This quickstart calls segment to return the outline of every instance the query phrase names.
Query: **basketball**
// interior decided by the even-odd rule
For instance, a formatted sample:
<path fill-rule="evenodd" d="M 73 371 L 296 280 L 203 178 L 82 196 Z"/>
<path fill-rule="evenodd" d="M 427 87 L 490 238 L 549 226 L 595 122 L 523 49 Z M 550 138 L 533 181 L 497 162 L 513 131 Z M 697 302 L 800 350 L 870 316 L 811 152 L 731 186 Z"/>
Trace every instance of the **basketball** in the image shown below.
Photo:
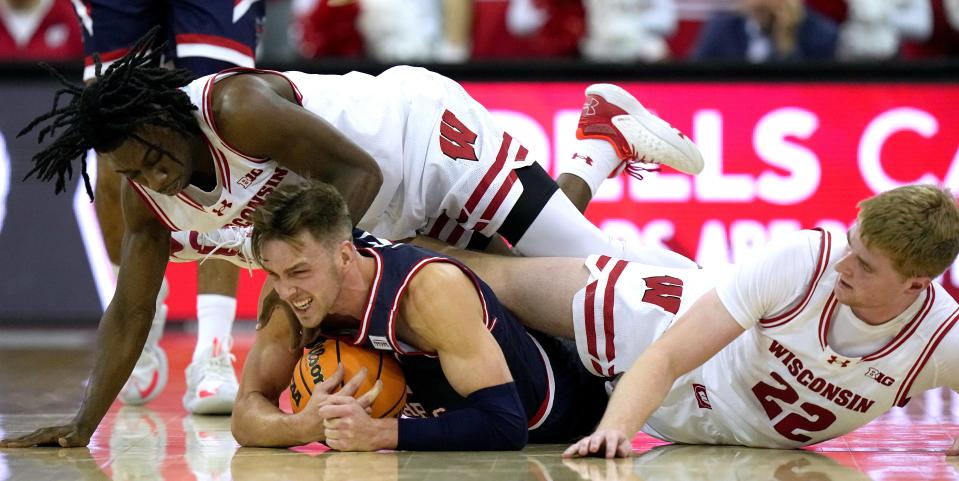
<path fill-rule="evenodd" d="M 309 402 L 315 385 L 321 383 L 335 372 L 338 363 L 342 363 L 344 368 L 344 377 L 340 387 L 365 366 L 368 374 L 354 396 L 358 397 L 370 390 L 378 379 L 383 381 L 382 390 L 372 405 L 371 416 L 375 418 L 397 417 L 404 407 L 406 399 L 406 387 L 404 375 L 398 362 L 388 353 L 361 348 L 333 339 L 327 339 L 304 353 L 294 370 L 290 386 L 290 396 L 292 408 L 295 413 L 301 411 Z"/>

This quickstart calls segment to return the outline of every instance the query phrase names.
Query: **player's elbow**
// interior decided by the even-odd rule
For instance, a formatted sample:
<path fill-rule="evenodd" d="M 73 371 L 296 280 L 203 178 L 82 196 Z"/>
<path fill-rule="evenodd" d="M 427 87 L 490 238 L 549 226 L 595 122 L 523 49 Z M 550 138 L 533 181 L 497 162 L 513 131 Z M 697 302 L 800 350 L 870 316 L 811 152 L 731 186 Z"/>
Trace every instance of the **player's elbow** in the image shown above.
<path fill-rule="evenodd" d="M 507 428 L 501 432 L 501 444 L 500 449 L 505 450 L 522 450 L 528 444 L 528 429 L 525 421 L 522 417 L 517 420 L 511 420 Z"/>
<path fill-rule="evenodd" d="M 246 396 L 240 395 L 236 399 L 231 419 L 231 432 L 236 442 L 243 447 L 259 447 L 263 446 L 262 442 L 255 433 L 255 416 L 250 411 Z"/>

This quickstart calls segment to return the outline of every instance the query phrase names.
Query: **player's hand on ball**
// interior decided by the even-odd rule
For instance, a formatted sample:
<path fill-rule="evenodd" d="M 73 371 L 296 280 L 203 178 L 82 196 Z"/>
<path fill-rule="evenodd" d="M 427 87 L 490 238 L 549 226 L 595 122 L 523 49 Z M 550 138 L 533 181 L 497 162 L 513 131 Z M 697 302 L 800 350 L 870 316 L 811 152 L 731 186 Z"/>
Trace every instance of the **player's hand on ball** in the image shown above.
<path fill-rule="evenodd" d="M 382 429 L 370 415 L 370 407 L 382 388 L 382 382 L 378 381 L 373 389 L 357 399 L 337 394 L 328 397 L 319 409 L 319 415 L 323 418 L 327 445 L 334 450 L 343 451 L 374 451 L 384 447 L 378 439 L 382 433 Z"/>
<path fill-rule="evenodd" d="M 595 456 L 608 458 L 620 457 L 624 458 L 632 455 L 631 439 L 624 432 L 614 429 L 600 429 L 592 434 L 582 439 L 565 450 L 563 454 L 563 458 Z"/>
<path fill-rule="evenodd" d="M 0 448 L 18 448 L 38 446 L 83 447 L 89 443 L 90 435 L 81 433 L 77 426 L 73 424 L 58 426 L 41 428 L 29 434 L 17 438 L 0 440 Z"/>

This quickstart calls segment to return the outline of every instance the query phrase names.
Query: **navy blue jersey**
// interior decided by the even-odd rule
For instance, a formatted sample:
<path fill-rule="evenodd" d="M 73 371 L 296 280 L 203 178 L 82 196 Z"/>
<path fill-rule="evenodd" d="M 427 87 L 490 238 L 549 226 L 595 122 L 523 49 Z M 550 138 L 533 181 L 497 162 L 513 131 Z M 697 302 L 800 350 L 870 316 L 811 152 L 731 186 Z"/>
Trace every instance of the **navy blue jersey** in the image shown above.
<path fill-rule="evenodd" d="M 359 328 L 345 337 L 348 342 L 374 349 L 392 351 L 400 362 L 411 393 L 405 414 L 409 416 L 436 416 L 465 406 L 467 401 L 452 388 L 445 377 L 438 358 L 431 353 L 419 352 L 396 337 L 395 318 L 401 300 L 411 278 L 424 266 L 438 262 L 456 265 L 473 281 L 484 308 L 484 322 L 503 352 L 527 416 L 531 442 L 564 442 L 592 431 L 605 408 L 606 396 L 603 379 L 589 375 L 580 363 L 573 345 L 538 333 L 528 332 L 498 301 L 491 289 L 466 267 L 455 260 L 413 245 L 383 241 L 360 231 L 354 231 L 354 242 L 361 255 L 375 259 L 377 267 L 369 303 Z"/>
<path fill-rule="evenodd" d="M 104 67 L 127 53 L 134 43 L 156 24 L 161 26 L 160 39 L 168 42 L 165 57 L 177 67 L 189 70 L 199 77 L 237 66 L 253 67 L 256 49 L 265 12 L 264 0 L 74 0 L 73 4 L 82 25 L 85 55 L 84 81 L 94 77 L 92 54 L 97 52 Z"/>

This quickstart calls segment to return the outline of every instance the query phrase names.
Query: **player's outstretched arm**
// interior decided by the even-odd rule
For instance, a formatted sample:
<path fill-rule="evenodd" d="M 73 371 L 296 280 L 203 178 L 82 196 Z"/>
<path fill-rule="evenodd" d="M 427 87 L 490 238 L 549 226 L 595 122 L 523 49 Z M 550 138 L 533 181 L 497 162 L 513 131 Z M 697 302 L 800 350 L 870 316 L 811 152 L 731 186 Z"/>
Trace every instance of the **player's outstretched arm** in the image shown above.
<path fill-rule="evenodd" d="M 250 447 L 287 447 L 325 440 L 323 418 L 318 415 L 318 407 L 332 392 L 340 387 L 343 380 L 344 372 L 341 366 L 323 382 L 315 386 L 311 399 L 303 410 L 295 414 L 289 414 L 278 409 L 279 397 L 286 388 L 297 363 L 302 355 L 302 349 L 291 345 L 291 327 L 297 323 L 290 311 L 282 307 L 271 310 L 269 322 L 258 325 L 257 337 L 245 363 L 231 422 L 232 433 L 239 444 Z M 337 394 L 352 397 L 366 376 L 365 369 L 349 380 Z M 375 388 L 358 400 L 365 408 L 371 404 L 379 390 Z M 265 294 L 272 292 L 272 283 L 267 281 L 264 285 L 260 303 L 262 312 Z"/>
<path fill-rule="evenodd" d="M 333 185 L 345 199 L 354 224 L 360 221 L 374 200 L 382 184 L 382 173 L 374 159 L 365 151 L 323 119 L 299 105 L 288 82 L 277 75 L 239 75 L 219 81 L 214 91 L 214 115 L 220 134 L 225 140 L 245 154 L 258 157 L 267 157 L 305 177 L 320 180 Z"/>
<path fill-rule="evenodd" d="M 125 181 L 121 189 L 122 210 L 126 227 L 121 248 L 121 258 L 116 291 L 99 324 L 93 370 L 79 411 L 70 424 L 42 429 L 21 438 L 0 442 L 0 447 L 22 447 L 40 445 L 71 447 L 85 446 L 132 371 L 146 341 L 155 311 L 155 301 L 161 284 L 169 253 L 170 234 L 146 208 Z"/>
<path fill-rule="evenodd" d="M 347 400 L 341 403 L 336 399 L 319 410 L 327 419 L 327 445 L 338 450 L 365 450 L 388 449 L 417 450 L 512 450 L 524 448 L 528 436 L 525 412 L 502 352 L 484 323 L 483 310 L 479 296 L 471 280 L 456 266 L 446 263 L 434 263 L 423 268 L 412 280 L 400 308 L 409 333 L 404 340 L 418 349 L 437 352 L 446 380 L 468 403 L 466 407 L 445 413 L 436 418 L 416 419 L 371 419 L 359 412 L 357 406 Z"/>
<path fill-rule="evenodd" d="M 701 298 L 671 327 L 640 356 L 618 382 L 602 419 L 595 432 L 569 447 L 562 455 L 565 457 L 600 456 L 608 458 L 630 456 L 632 439 L 649 417 L 659 406 L 678 377 L 701 365 L 745 331 L 726 310 L 714 289 Z"/>

